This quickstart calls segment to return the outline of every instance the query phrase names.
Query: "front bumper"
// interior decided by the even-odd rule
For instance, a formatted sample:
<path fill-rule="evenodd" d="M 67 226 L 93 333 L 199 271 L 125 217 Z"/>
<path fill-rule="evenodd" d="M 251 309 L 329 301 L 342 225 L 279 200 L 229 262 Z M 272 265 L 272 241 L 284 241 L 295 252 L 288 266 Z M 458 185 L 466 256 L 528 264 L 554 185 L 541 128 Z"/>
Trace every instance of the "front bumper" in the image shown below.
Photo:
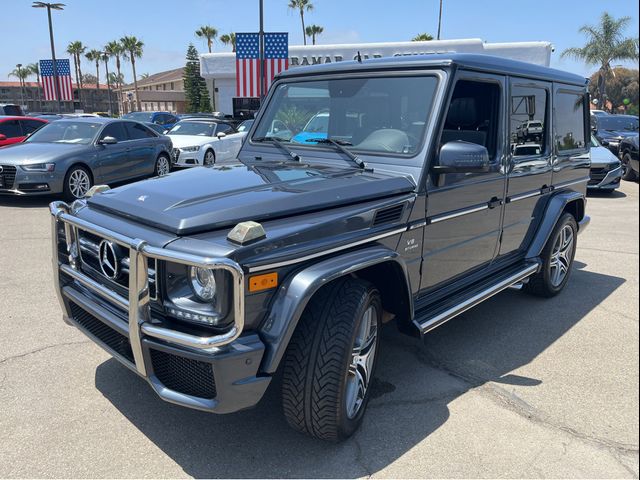
<path fill-rule="evenodd" d="M 174 148 L 171 155 L 172 161 L 173 166 L 178 167 L 191 167 L 200 166 L 204 163 L 200 158 L 202 151 L 184 151 L 178 148 Z"/>
<path fill-rule="evenodd" d="M 59 193 L 63 191 L 63 180 L 58 172 L 27 172 L 21 169 L 20 166 L 6 165 L 2 165 L 2 173 L 0 173 L 0 194 L 31 195 Z"/>
<path fill-rule="evenodd" d="M 217 413 L 227 413 L 251 407 L 259 401 L 269 384 L 271 377 L 260 375 L 259 369 L 265 346 L 256 334 L 242 334 L 244 314 L 244 276 L 240 267 L 229 259 L 202 258 L 165 249 L 147 246 L 143 241 L 128 238 L 91 224 L 69 214 L 67 205 L 62 202 L 53 202 L 51 206 L 52 219 L 54 283 L 67 323 L 76 327 L 120 362 L 147 380 L 157 394 L 165 401 L 191 408 Z M 192 265 L 226 269 L 232 274 L 234 281 L 234 325 L 225 333 L 212 336 L 198 336 L 175 327 L 169 328 L 153 315 L 150 307 L 147 268 L 147 257 Z M 125 298 L 84 274 L 74 259 L 67 263 L 60 261 L 59 236 L 60 222 L 64 227 L 66 245 L 72 245 L 79 227 L 130 249 L 129 296 Z"/>
<path fill-rule="evenodd" d="M 623 168 L 620 166 L 612 170 L 605 172 L 594 173 L 594 169 L 592 169 L 591 179 L 588 183 L 587 188 L 593 190 L 612 190 L 618 188 L 623 174 Z"/>

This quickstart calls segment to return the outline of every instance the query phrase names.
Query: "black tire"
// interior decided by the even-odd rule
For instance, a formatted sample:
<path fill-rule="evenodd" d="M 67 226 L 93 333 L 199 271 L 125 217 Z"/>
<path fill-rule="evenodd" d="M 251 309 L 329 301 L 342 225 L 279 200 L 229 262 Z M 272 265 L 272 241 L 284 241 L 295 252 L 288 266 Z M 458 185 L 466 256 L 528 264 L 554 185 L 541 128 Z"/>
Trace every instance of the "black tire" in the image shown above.
<path fill-rule="evenodd" d="M 216 164 L 215 163 L 215 153 L 212 149 L 208 149 L 205 153 L 203 160 L 203 166 L 207 166 Z M 208 161 L 209 154 L 211 154 L 211 161 Z"/>
<path fill-rule="evenodd" d="M 93 178 L 91 172 L 86 167 L 79 165 L 75 165 L 68 170 L 65 176 L 63 190 L 63 195 L 66 201 L 73 201 L 83 197 L 93 184 Z M 81 188 L 79 188 L 78 178 L 85 178 L 87 183 Z"/>
<path fill-rule="evenodd" d="M 578 228 L 576 220 L 573 215 L 569 213 L 564 213 L 557 223 L 543 250 L 541 257 L 543 263 L 540 272 L 530 277 L 529 282 L 525 284 L 523 290 L 534 295 L 548 298 L 556 295 L 561 292 L 568 282 L 572 268 L 576 250 L 577 242 L 577 234 Z M 572 235 L 572 243 L 570 248 L 563 257 L 566 262 L 560 258 L 556 259 L 558 263 L 562 263 L 562 268 L 566 268 L 566 273 L 560 281 L 554 275 L 559 267 L 552 267 L 555 263 L 554 254 L 557 247 L 560 241 L 560 236 L 565 228 L 571 229 Z"/>
<path fill-rule="evenodd" d="M 382 307 L 379 293 L 376 288 L 367 282 L 349 277 L 331 282 L 316 293 L 309 303 L 293 335 L 285 355 L 282 376 L 282 399 L 285 418 L 290 426 L 315 438 L 337 442 L 346 439 L 356 431 L 362 420 L 369 398 L 379 348 Z M 373 355 L 368 372 L 363 399 L 355 404 L 348 401 L 354 398 L 348 394 L 358 390 L 352 389 L 354 379 L 363 378 L 352 374 L 352 353 L 365 322 L 372 332 L 375 321 L 376 336 L 369 344 Z M 374 314 L 368 317 L 371 321 L 365 320 L 366 313 L 373 307 Z M 349 411 L 352 405 L 358 405 L 357 409 Z"/>
<path fill-rule="evenodd" d="M 629 153 L 625 153 L 623 156 L 622 163 L 624 171 L 622 179 L 626 181 L 637 181 L 637 174 L 633 169 L 631 165 L 631 157 Z"/>
<path fill-rule="evenodd" d="M 170 157 L 166 154 L 162 153 L 157 157 L 154 168 L 154 176 L 161 176 L 170 173 L 171 169 L 171 162 Z"/>

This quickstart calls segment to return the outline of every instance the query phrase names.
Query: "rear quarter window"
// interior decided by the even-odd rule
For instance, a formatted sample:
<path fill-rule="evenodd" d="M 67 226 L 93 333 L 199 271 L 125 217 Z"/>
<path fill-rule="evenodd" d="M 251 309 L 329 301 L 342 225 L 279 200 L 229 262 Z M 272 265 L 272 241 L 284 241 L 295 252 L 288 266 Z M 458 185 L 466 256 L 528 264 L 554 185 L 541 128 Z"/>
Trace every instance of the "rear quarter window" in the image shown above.
<path fill-rule="evenodd" d="M 556 93 L 554 105 L 555 115 L 555 144 L 558 151 L 560 152 L 586 148 L 587 142 L 585 129 L 584 94 L 560 91 Z"/>

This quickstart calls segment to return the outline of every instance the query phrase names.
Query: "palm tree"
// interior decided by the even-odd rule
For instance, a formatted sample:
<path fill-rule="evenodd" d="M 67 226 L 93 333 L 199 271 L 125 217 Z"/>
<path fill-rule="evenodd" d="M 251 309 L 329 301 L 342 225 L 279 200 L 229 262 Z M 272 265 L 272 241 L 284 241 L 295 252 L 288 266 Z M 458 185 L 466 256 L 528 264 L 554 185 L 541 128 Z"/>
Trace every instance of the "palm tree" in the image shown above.
<path fill-rule="evenodd" d="M 35 75 L 36 76 L 37 84 L 37 91 L 38 97 L 39 109 L 41 109 L 41 93 L 40 76 L 39 63 L 35 62 L 37 63 L 32 63 L 28 65 L 26 67 L 29 71 L 31 75 Z"/>
<path fill-rule="evenodd" d="M 102 52 L 96 49 L 92 49 L 84 55 L 90 62 L 95 62 L 96 72 L 96 89 L 99 89 L 99 71 L 100 61 L 102 58 Z"/>
<path fill-rule="evenodd" d="M 207 44 L 209 53 L 213 52 L 212 51 L 213 42 L 218 35 L 218 31 L 216 28 L 206 25 L 208 26 L 201 26 L 197 31 L 196 29 L 195 35 L 199 38 L 206 39 Z"/>
<path fill-rule="evenodd" d="M 146 79 L 150 77 L 150 74 L 148 73 L 143 73 L 140 75 L 140 79 Z"/>
<path fill-rule="evenodd" d="M 119 41 L 110 41 L 105 45 L 104 50 L 109 56 L 115 58 L 117 75 L 113 76 L 110 82 L 111 84 L 116 85 L 117 93 L 117 97 L 120 113 L 122 110 L 120 107 L 122 100 L 122 92 L 121 90 L 125 79 L 121 73 L 121 57 L 124 55 L 125 51 L 122 45 Z M 115 82 L 111 81 L 115 78 Z"/>
<path fill-rule="evenodd" d="M 433 36 L 427 33 L 422 33 L 412 38 L 412 41 L 416 41 L 414 42 L 421 41 L 429 41 L 433 40 Z"/>
<path fill-rule="evenodd" d="M 314 24 L 314 25 L 307 26 L 305 30 L 306 36 L 311 38 L 312 40 L 312 44 L 315 45 L 317 36 L 323 33 L 323 27 Z"/>
<path fill-rule="evenodd" d="M 113 72 L 110 72 L 108 77 L 109 81 L 112 85 L 122 85 L 124 82 L 124 75 Z"/>
<path fill-rule="evenodd" d="M 138 111 L 141 109 L 138 91 L 137 78 L 135 66 L 135 58 L 142 58 L 144 43 L 134 36 L 125 36 L 120 39 L 120 41 L 125 51 L 124 58 L 131 62 L 134 84 L 134 88 L 136 99 L 136 107 Z"/>
<path fill-rule="evenodd" d="M 76 84 L 82 89 L 82 83 L 81 60 L 80 62 L 81 57 L 85 52 L 87 48 L 83 45 L 81 41 L 73 41 L 69 43 L 67 49 L 67 53 L 73 56 L 75 74 Z"/>
<path fill-rule="evenodd" d="M 304 12 L 307 11 L 307 12 L 312 11 L 314 7 L 311 0 L 289 0 L 288 7 L 293 10 L 298 10 L 300 14 L 302 27 L 303 41 L 304 45 L 306 45 L 306 31 L 304 19 Z"/>
<path fill-rule="evenodd" d="M 603 12 L 599 25 L 585 25 L 579 29 L 579 32 L 585 34 L 587 41 L 583 47 L 572 47 L 563 51 L 560 57 L 571 57 L 582 60 L 589 65 L 600 65 L 597 90 L 599 94 L 601 104 L 606 104 L 606 82 L 612 71 L 611 64 L 616 61 L 633 60 L 638 61 L 638 38 L 623 37 L 623 31 L 631 21 L 631 17 L 614 18 L 609 13 Z"/>
<path fill-rule="evenodd" d="M 236 51 L 236 34 L 234 33 L 230 33 L 228 34 L 224 34 L 219 37 L 220 41 L 226 46 L 231 45 L 232 49 L 232 52 L 235 53 Z"/>
<path fill-rule="evenodd" d="M 18 64 L 16 69 L 10 72 L 9 75 L 15 77 L 19 80 L 21 97 L 21 103 L 25 104 L 24 103 L 24 96 L 25 80 L 31 73 L 28 68 L 19 68 L 23 65 Z"/>

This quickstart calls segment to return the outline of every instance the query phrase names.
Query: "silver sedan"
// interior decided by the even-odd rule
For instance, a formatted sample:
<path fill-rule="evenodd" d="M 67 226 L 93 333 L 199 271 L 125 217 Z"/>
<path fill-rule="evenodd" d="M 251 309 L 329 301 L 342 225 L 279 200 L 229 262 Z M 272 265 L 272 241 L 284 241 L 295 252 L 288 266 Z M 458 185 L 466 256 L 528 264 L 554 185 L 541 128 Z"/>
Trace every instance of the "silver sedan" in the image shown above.
<path fill-rule="evenodd" d="M 171 139 L 158 134 L 139 122 L 95 117 L 89 118 L 65 119 L 50 123 L 34 133 L 23 142 L 0 149 L 0 194 L 13 194 L 24 195 L 62 193 L 69 200 L 83 197 L 93 184 L 117 183 L 133 179 L 169 173 L 170 165 Z"/>

